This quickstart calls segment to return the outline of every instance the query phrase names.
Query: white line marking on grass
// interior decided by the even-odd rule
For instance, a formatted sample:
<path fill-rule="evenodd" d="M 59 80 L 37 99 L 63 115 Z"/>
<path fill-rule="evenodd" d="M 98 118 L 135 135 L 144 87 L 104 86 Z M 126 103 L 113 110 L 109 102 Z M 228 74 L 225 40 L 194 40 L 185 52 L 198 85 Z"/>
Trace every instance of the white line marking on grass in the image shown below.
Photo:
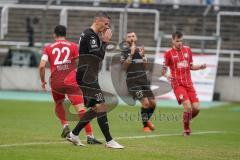
<path fill-rule="evenodd" d="M 40 145 L 44 145 L 55 144 L 68 143 L 65 141 L 61 141 L 63 142 L 57 141 L 55 141 L 50 142 L 36 142 L 22 143 L 10 144 L 6 144 L 0 145 L 0 148 L 9 147 L 23 146 L 27 146 Z"/>
<path fill-rule="evenodd" d="M 0 145 L 0 148 L 13 147 L 22 146 L 26 146 L 43 145 L 55 144 L 59 144 L 70 143 L 66 141 L 53 141 L 51 142 L 34 142 L 24 143 L 8 144 L 4 144 Z M 138 136 L 121 137 L 119 137 L 113 138 L 117 140 L 124 139 L 141 139 L 148 138 L 163 137 L 180 136 L 182 136 L 182 134 L 178 133 L 173 133 L 171 134 L 164 134 L 154 135 Z M 197 135 L 214 134 L 218 134 L 227 133 L 223 131 L 202 131 L 200 132 L 193 132 L 192 135 Z M 104 139 L 99 139 L 102 140 Z"/>
<path fill-rule="evenodd" d="M 140 139 L 147 138 L 162 137 L 166 137 L 177 136 L 181 136 L 184 134 L 179 133 L 176 133 L 172 134 L 164 134 L 154 135 L 138 136 L 122 137 L 113 138 L 116 139 Z M 211 134 L 215 134 L 226 133 L 222 131 L 202 131 L 200 132 L 194 132 L 190 134 L 194 135 L 198 135 Z"/>

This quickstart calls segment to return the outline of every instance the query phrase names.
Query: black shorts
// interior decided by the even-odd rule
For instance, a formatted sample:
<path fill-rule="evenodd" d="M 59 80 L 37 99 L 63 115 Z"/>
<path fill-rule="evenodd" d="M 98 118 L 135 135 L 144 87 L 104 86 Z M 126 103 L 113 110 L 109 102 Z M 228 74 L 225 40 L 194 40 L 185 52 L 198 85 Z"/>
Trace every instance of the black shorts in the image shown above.
<path fill-rule="evenodd" d="M 134 79 L 134 80 L 129 79 L 125 82 L 127 82 L 127 86 L 129 94 L 133 97 L 134 100 L 141 100 L 141 99 L 146 97 L 149 98 L 154 98 L 154 95 L 150 88 L 150 84 L 145 80 L 138 80 Z"/>
<path fill-rule="evenodd" d="M 102 90 L 101 89 L 99 85 L 98 81 L 91 83 L 92 84 L 81 82 L 83 81 L 77 81 L 77 82 L 80 87 L 80 90 L 81 88 L 83 94 L 85 107 L 91 107 L 97 104 L 104 103 L 105 101 Z"/>

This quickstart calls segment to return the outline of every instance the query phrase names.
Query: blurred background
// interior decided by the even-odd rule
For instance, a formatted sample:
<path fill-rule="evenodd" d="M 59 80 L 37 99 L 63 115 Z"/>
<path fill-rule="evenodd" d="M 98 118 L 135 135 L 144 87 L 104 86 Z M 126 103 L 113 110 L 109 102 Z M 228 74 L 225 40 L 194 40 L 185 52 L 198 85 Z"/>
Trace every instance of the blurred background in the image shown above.
<path fill-rule="evenodd" d="M 205 71 L 194 72 L 193 79 L 201 101 L 230 101 L 235 102 L 240 101 L 240 0 L 0 0 L 0 97 L 10 98 L 14 94 L 7 94 L 11 91 L 14 91 L 16 97 L 21 96 L 22 91 L 39 92 L 41 88 L 37 67 L 42 53 L 42 48 L 47 44 L 53 42 L 52 35 L 54 27 L 59 24 L 67 26 L 68 30 L 67 36 L 69 40 L 77 43 L 80 35 L 82 31 L 91 25 L 94 14 L 98 11 L 107 11 L 111 17 L 111 26 L 113 30 L 112 42 L 116 49 L 107 51 L 100 75 L 101 83 L 103 89 L 113 92 L 116 88 L 109 84 L 111 80 L 111 75 L 112 57 L 120 53 L 118 45 L 122 40 L 127 31 L 133 31 L 137 33 L 139 41 L 139 45 L 144 45 L 149 62 L 153 62 L 149 74 L 156 75 L 160 74 L 159 69 L 153 63 L 162 63 L 162 55 L 167 48 L 171 47 L 170 37 L 171 33 L 177 30 L 182 31 L 185 36 L 185 44 L 191 46 L 194 56 L 194 61 L 198 63 L 207 63 L 210 67 Z M 161 96 L 157 98 L 171 99 L 173 95 L 169 94 Z M 46 74 L 49 76 L 49 69 Z"/>

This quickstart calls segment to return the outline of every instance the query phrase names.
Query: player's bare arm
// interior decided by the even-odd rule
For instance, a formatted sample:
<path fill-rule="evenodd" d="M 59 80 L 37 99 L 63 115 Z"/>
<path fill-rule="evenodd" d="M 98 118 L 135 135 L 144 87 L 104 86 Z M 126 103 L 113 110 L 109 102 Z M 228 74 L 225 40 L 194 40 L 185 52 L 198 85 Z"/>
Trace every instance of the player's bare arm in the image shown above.
<path fill-rule="evenodd" d="M 42 90 L 45 92 L 46 90 L 46 86 L 47 82 L 45 80 L 45 68 L 47 61 L 43 60 L 42 59 L 39 65 L 39 71 L 41 83 Z"/>
<path fill-rule="evenodd" d="M 173 79 L 173 77 L 171 75 L 167 74 L 167 66 L 163 66 L 162 70 L 161 71 L 161 76 L 162 76 L 166 77 L 168 81 L 172 81 Z"/>
<path fill-rule="evenodd" d="M 129 56 L 126 60 L 122 61 L 123 69 L 126 70 L 127 70 L 132 60 L 132 56 Z"/>
<path fill-rule="evenodd" d="M 190 69 L 193 70 L 202 70 L 207 68 L 207 65 L 205 64 L 200 65 L 196 65 L 192 64 Z"/>
<path fill-rule="evenodd" d="M 145 69 L 147 69 L 148 65 L 147 61 L 148 63 L 147 58 L 145 55 L 145 50 L 144 46 L 141 46 L 139 49 L 140 54 L 142 57 Z"/>
<path fill-rule="evenodd" d="M 161 72 L 161 75 L 164 76 L 166 75 L 167 71 L 167 66 L 163 65 Z"/>
<path fill-rule="evenodd" d="M 126 71 L 129 66 L 131 62 L 132 64 L 132 60 L 134 53 L 135 55 L 136 47 L 135 42 L 132 42 L 131 45 L 130 52 L 131 50 L 130 54 L 126 60 L 122 61 L 124 71 L 125 69 Z"/>

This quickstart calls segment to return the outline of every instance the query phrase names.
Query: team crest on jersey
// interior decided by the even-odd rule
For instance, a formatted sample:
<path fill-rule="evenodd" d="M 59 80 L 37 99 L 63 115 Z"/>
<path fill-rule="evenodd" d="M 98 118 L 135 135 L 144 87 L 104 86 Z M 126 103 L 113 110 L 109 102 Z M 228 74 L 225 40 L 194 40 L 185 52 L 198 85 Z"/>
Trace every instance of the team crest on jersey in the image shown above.
<path fill-rule="evenodd" d="M 184 55 L 185 58 L 188 58 L 188 53 L 185 52 Z"/>

